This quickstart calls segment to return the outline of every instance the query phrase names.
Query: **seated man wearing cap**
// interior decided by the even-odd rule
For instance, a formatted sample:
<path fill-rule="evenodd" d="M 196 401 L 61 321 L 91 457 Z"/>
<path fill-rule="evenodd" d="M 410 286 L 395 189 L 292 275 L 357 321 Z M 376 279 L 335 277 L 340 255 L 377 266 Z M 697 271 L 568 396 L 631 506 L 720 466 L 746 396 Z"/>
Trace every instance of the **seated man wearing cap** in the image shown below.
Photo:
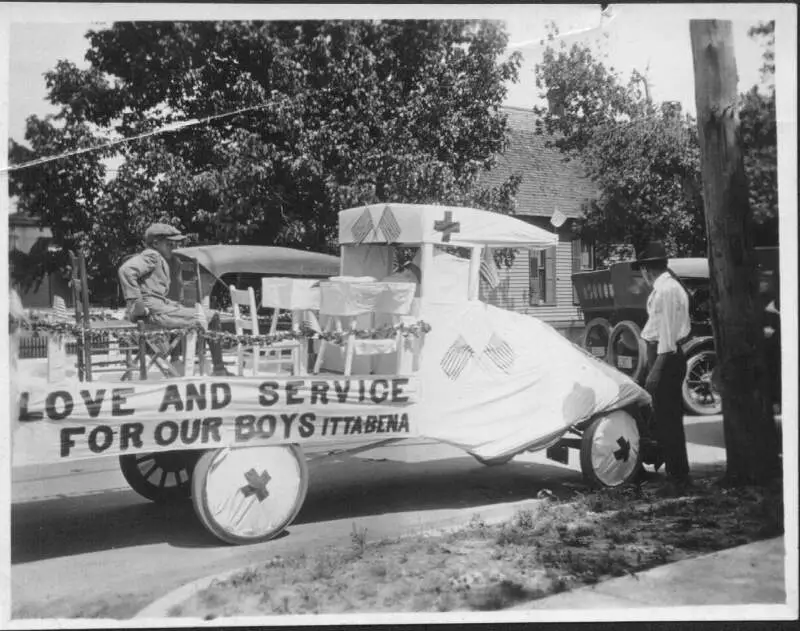
<path fill-rule="evenodd" d="M 190 328 L 198 323 L 196 311 L 168 298 L 171 280 L 169 261 L 172 257 L 172 249 L 187 237 L 174 227 L 160 222 L 152 225 L 146 230 L 144 238 L 146 246 L 145 250 L 129 259 L 120 266 L 118 273 L 129 319 L 133 320 L 144 317 L 148 323 L 167 329 Z M 213 365 L 213 375 L 217 376 L 230 375 L 223 363 L 221 346 L 219 342 L 209 341 Z M 219 313 L 207 310 L 208 329 L 219 329 Z"/>

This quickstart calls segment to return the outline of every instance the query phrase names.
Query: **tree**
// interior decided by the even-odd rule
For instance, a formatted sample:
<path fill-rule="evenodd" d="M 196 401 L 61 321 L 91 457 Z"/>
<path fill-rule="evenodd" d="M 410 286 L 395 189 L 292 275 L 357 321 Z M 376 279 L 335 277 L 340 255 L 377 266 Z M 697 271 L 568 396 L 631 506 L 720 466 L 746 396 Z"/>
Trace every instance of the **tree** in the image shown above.
<path fill-rule="evenodd" d="M 380 201 L 488 204 L 493 211 L 508 212 L 513 208 L 514 183 L 486 191 L 476 185 L 477 174 L 493 165 L 495 155 L 506 146 L 506 120 L 500 109 L 508 82 L 517 80 L 519 54 L 500 60 L 508 38 L 500 22 L 438 21 L 387 21 L 118 23 L 106 30 L 89 32 L 88 71 L 63 61 L 47 76 L 51 102 L 60 105 L 68 127 L 85 126 L 102 134 L 132 137 L 184 120 L 198 119 L 204 122 L 127 143 L 120 150 L 123 162 L 115 176 L 90 198 L 95 203 L 94 216 L 103 218 L 102 237 L 92 245 L 105 251 L 95 256 L 106 266 L 137 247 L 144 224 L 167 218 L 205 241 L 291 245 L 318 250 L 330 249 L 336 238 L 336 213 L 343 208 Z M 42 203 L 33 197 L 21 199 L 20 207 L 36 213 Z M 75 162 L 59 162 L 57 168 L 72 172 Z M 34 140 L 34 156 L 45 149 Z M 84 212 L 64 205 L 67 214 Z"/>
<path fill-rule="evenodd" d="M 768 482 L 780 471 L 778 437 L 769 396 L 768 375 L 762 350 L 763 334 L 752 229 L 753 219 L 749 206 L 748 186 L 735 106 L 737 74 L 733 50 L 731 21 L 691 20 L 690 27 L 694 64 L 696 97 L 708 234 L 712 321 L 722 389 L 722 406 L 727 457 L 727 477 L 735 483 L 756 484 Z"/>
<path fill-rule="evenodd" d="M 764 38 L 765 49 L 763 55 L 763 64 L 761 70 L 762 80 L 769 85 L 774 95 L 775 56 L 774 55 L 775 35 L 775 21 L 769 21 L 767 22 L 762 22 L 757 25 L 750 28 L 747 35 L 752 38 Z"/>
<path fill-rule="evenodd" d="M 70 260 L 67 252 L 79 249 L 92 249 L 95 233 L 102 232 L 102 221 L 97 212 L 97 200 L 101 197 L 105 170 L 102 159 L 105 154 L 101 151 L 75 155 L 66 160 L 53 161 L 11 172 L 9 193 L 17 198 L 18 208 L 39 219 L 42 225 L 51 228 L 52 239 L 40 240 L 27 256 L 21 257 L 19 253 L 14 254 L 11 263 L 13 280 L 26 288 L 37 285 L 48 272 L 61 270 L 64 274 Z M 32 115 L 27 121 L 26 138 L 31 144 L 30 148 L 10 140 L 9 157 L 12 165 L 31 161 L 41 156 L 56 155 L 77 149 L 94 146 L 100 142 L 87 124 L 62 115 L 48 116 L 42 119 Z"/>
<path fill-rule="evenodd" d="M 579 229 L 594 238 L 599 259 L 613 258 L 618 245 L 626 244 L 638 251 L 650 240 L 661 239 L 675 255 L 698 256 L 706 250 L 697 138 L 691 118 L 681 113 L 679 104 L 669 103 L 657 106 L 651 102 L 645 77 L 635 71 L 626 84 L 617 72 L 595 56 L 588 45 L 576 43 L 569 48 L 562 42 L 558 51 L 551 44 L 545 49 L 542 62 L 536 66 L 537 85 L 548 100 L 548 107 L 533 108 L 542 119 L 538 132 L 553 136 L 549 143 L 562 151 L 567 159 L 578 160 L 599 189 L 598 197 L 587 204 Z"/>
<path fill-rule="evenodd" d="M 749 185 L 749 202 L 753 214 L 756 245 L 773 246 L 779 243 L 779 223 L 777 189 L 777 137 L 776 104 L 774 77 L 775 70 L 774 53 L 774 22 L 760 23 L 749 30 L 749 36 L 765 38 L 765 45 L 761 75 L 766 91 L 754 86 L 740 98 L 739 114 L 745 169 Z"/>

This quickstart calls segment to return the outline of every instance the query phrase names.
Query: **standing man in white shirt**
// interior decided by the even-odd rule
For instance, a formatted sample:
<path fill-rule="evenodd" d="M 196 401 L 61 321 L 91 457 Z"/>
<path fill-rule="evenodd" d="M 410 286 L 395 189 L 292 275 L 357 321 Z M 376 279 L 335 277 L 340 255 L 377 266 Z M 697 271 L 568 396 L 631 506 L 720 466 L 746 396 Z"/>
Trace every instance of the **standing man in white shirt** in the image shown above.
<path fill-rule="evenodd" d="M 690 334 L 689 298 L 685 288 L 668 269 L 666 251 L 662 242 L 651 242 L 632 265 L 634 270 L 641 269 L 645 281 L 653 288 L 647 303 L 648 320 L 640 336 L 647 342 L 649 372 L 644 386 L 652 396 L 655 421 L 655 435 L 661 448 L 668 478 L 681 486 L 690 482 L 687 449 L 683 421 L 682 396 L 682 385 L 686 372 L 686 360 L 680 346 Z"/>

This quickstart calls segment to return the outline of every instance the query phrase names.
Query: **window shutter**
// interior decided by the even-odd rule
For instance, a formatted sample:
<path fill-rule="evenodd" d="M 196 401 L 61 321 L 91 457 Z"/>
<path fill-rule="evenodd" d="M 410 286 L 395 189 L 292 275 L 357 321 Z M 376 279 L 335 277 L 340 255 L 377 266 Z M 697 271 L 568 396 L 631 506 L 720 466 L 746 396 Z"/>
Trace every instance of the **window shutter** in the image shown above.
<path fill-rule="evenodd" d="M 537 251 L 530 251 L 529 258 L 529 305 L 535 306 L 539 304 L 540 296 L 539 265 L 539 257 L 540 253 Z"/>
<path fill-rule="evenodd" d="M 572 248 L 572 274 L 582 271 L 582 256 L 581 239 L 575 239 L 571 242 Z M 572 286 L 573 298 L 573 305 L 579 305 L 579 301 L 577 291 L 573 282 Z"/>
<path fill-rule="evenodd" d="M 556 304 L 556 246 L 546 249 L 545 262 L 545 279 L 546 283 L 545 292 L 545 302 L 549 304 Z"/>

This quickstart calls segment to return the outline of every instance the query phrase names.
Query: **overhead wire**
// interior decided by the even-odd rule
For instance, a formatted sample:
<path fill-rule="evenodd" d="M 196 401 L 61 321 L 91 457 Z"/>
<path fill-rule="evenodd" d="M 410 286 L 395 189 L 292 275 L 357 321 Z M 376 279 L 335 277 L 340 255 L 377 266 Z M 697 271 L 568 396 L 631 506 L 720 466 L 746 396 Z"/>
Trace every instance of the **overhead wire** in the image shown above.
<path fill-rule="evenodd" d="M 270 103 L 262 103 L 200 118 L 189 119 L 168 124 L 160 128 L 132 136 L 117 139 L 97 145 L 72 150 L 54 155 L 40 157 L 30 161 L 12 165 L 0 167 L 0 173 L 16 171 L 91 152 L 97 151 L 167 133 L 172 133 L 190 127 L 206 124 L 212 121 L 268 107 Z M 529 40 L 509 44 L 508 48 L 523 48 L 532 45 L 548 45 L 556 40 L 603 29 L 617 16 L 611 11 L 611 7 L 606 7 L 601 12 L 600 23 L 596 26 L 592 26 L 550 36 L 546 39 Z M 612 127 L 625 127 L 631 125 L 636 125 L 659 117 L 657 114 L 638 118 L 630 121 L 617 121 L 599 124 L 599 128 Z"/>
<path fill-rule="evenodd" d="M 23 163 L 0 167 L 0 172 L 11 172 L 90 152 L 104 149 L 162 134 L 175 132 L 186 128 L 209 123 L 214 120 L 234 116 L 246 112 L 261 109 L 268 107 L 269 103 L 262 104 L 241 108 L 227 112 L 212 115 L 197 119 L 189 119 L 168 124 L 163 127 L 136 135 L 117 139 L 97 145 L 72 150 L 59 154 L 42 157 Z"/>

